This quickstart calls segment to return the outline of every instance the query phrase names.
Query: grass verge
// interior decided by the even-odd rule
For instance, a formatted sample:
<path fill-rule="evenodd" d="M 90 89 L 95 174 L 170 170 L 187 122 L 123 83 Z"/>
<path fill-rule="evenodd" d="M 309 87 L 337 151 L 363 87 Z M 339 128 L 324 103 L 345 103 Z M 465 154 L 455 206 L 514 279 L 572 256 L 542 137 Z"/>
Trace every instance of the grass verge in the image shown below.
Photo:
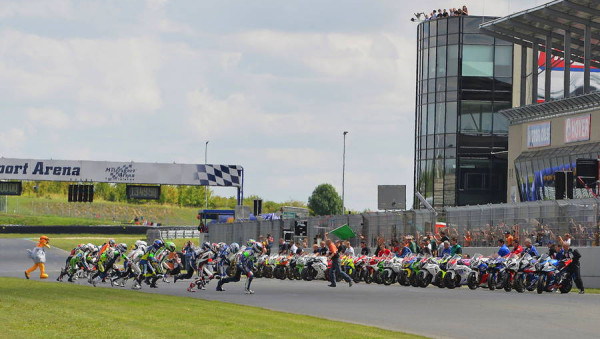
<path fill-rule="evenodd" d="M 48 283 L 12 278 L 0 278 L 0 317 L 2 321 L 2 338 L 52 338 L 81 337 L 108 331 L 119 338 L 138 338 L 150 336 L 156 338 L 182 338 L 201 337 L 224 338 L 313 338 L 423 338 L 417 336 L 360 325 L 322 319 L 316 317 L 273 311 L 260 308 L 192 298 L 160 295 L 124 290 L 117 290 L 74 285 Z"/>
<path fill-rule="evenodd" d="M 136 240 L 146 240 L 145 235 L 128 235 L 94 234 L 46 234 L 50 239 L 50 245 L 64 250 L 69 251 L 79 244 L 84 243 L 91 243 L 96 245 L 100 245 L 113 238 L 117 243 L 125 243 L 130 247 Z M 0 234 L 0 238 L 23 238 L 36 240 L 41 234 L 6 233 L 8 234 Z M 177 239 L 165 240 L 174 242 L 178 250 L 182 249 L 184 245 L 187 241 L 191 241 L 196 245 L 198 245 L 198 238 L 181 239 Z"/>

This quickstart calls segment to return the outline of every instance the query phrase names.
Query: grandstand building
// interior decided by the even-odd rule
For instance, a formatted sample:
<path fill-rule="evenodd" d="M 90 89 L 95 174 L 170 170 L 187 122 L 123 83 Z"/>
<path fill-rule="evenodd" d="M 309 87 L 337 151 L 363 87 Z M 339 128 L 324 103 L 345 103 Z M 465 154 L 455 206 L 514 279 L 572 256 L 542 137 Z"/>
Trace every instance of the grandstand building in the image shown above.
<path fill-rule="evenodd" d="M 577 158 L 598 158 L 600 154 L 600 57 L 600 2 L 589 0 L 558 0 L 505 17 L 485 22 L 480 27 L 482 32 L 491 37 L 514 43 L 513 96 L 511 109 L 505 109 L 500 113 L 509 121 L 507 186 L 506 199 L 511 202 L 555 199 L 555 171 L 576 171 L 575 164 Z M 587 189 L 575 189 L 574 198 L 586 197 L 591 194 Z"/>

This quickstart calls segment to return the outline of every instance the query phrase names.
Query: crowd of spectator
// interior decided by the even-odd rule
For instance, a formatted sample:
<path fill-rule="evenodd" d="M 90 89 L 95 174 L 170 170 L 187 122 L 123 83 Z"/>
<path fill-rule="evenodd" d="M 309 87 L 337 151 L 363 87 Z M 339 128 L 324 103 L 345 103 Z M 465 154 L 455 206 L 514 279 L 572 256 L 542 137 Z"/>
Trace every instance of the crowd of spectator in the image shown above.
<path fill-rule="evenodd" d="M 411 18 L 411 21 L 415 22 L 419 22 L 433 20 L 437 19 L 458 16 L 464 16 L 469 15 L 467 6 L 462 5 L 462 8 L 439 9 L 431 11 L 429 14 L 422 12 L 418 13 L 414 13 L 415 18 Z"/>

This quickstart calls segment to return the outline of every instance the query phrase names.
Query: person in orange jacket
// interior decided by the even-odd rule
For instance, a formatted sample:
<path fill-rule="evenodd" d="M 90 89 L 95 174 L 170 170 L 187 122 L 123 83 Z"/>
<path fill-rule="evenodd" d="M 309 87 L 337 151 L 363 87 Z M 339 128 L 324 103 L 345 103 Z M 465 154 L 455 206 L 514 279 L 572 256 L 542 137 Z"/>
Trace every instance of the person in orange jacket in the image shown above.
<path fill-rule="evenodd" d="M 40 278 L 45 279 L 49 277 L 45 272 L 45 264 L 46 260 L 45 253 L 45 249 L 46 247 L 50 248 L 49 243 L 48 245 L 50 239 L 46 236 L 42 234 L 37 245 L 33 250 L 28 250 L 30 258 L 34 261 L 34 265 L 25 271 L 25 275 L 26 279 L 30 279 L 30 274 L 38 268 L 40 269 Z"/>

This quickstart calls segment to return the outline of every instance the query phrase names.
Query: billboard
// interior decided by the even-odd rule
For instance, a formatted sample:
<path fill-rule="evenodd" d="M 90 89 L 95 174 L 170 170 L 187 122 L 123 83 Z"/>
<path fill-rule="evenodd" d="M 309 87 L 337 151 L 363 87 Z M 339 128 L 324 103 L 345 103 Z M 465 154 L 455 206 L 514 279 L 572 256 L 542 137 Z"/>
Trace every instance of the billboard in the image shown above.
<path fill-rule="evenodd" d="M 220 165 L 157 163 L 118 162 L 98 161 L 70 160 L 50 160 L 28 159 L 0 158 L 0 180 L 53 181 L 78 182 L 98 182 L 140 184 L 191 185 L 242 187 L 243 183 L 243 167 L 236 165 Z"/>
<path fill-rule="evenodd" d="M 551 67 L 551 96 L 552 100 L 564 98 L 563 84 L 565 64 L 564 58 L 556 56 L 552 56 Z M 569 89 L 571 96 L 583 94 L 584 70 L 583 63 L 573 62 L 571 64 L 570 85 Z M 543 102 L 545 94 L 545 84 L 544 80 L 546 67 L 545 62 L 546 52 L 540 52 L 538 59 L 538 79 L 538 95 L 537 102 Z M 590 77 L 591 92 L 600 90 L 600 69 L 591 67 Z"/>
<path fill-rule="evenodd" d="M 551 142 L 551 122 L 543 122 L 545 123 L 532 124 L 527 126 L 527 147 L 532 148 L 550 146 Z"/>
<path fill-rule="evenodd" d="M 572 118 L 567 118 L 565 121 L 565 135 L 564 139 L 565 143 L 568 143 L 580 141 L 586 141 L 590 139 L 591 122 L 591 118 L 590 113 L 586 115 Z"/>
<path fill-rule="evenodd" d="M 378 210 L 406 210 L 406 185 L 378 185 Z"/>

